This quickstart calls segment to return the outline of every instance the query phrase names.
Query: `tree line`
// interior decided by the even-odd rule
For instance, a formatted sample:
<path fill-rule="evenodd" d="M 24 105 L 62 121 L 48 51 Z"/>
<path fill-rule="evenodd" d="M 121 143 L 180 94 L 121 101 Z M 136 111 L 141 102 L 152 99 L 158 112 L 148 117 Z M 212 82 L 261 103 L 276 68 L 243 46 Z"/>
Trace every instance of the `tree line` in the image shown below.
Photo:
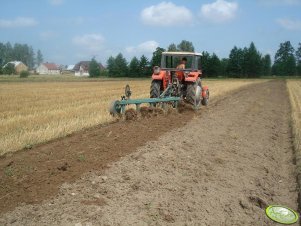
<path fill-rule="evenodd" d="M 3 66 L 9 62 L 14 61 L 20 61 L 24 63 L 29 69 L 33 69 L 35 65 L 40 65 L 43 61 L 43 56 L 41 51 L 39 49 L 35 54 L 33 47 L 29 45 L 25 44 L 15 43 L 13 46 L 10 42 L 4 43 L 0 43 L 0 73 Z"/>
<path fill-rule="evenodd" d="M 202 52 L 201 65 L 203 74 L 208 77 L 215 77 L 219 76 L 241 78 L 255 78 L 263 76 L 269 76 L 273 75 L 280 76 L 290 76 L 301 75 L 301 42 L 295 51 L 289 40 L 280 44 L 278 49 L 274 57 L 274 62 L 272 65 L 272 60 L 270 54 L 263 54 L 259 52 L 252 41 L 248 47 L 241 48 L 234 46 L 230 52 L 229 57 L 220 59 L 215 53 L 210 54 L 206 51 Z M 108 76 L 113 77 L 146 77 L 151 75 L 153 66 L 160 65 L 162 52 L 167 51 L 182 51 L 195 52 L 194 43 L 184 40 L 177 45 L 173 43 L 169 45 L 166 49 L 159 47 L 154 51 L 151 60 L 147 59 L 143 54 L 139 60 L 137 57 L 133 57 L 129 63 L 126 60 L 120 52 L 115 58 L 111 56 L 107 61 Z"/>
<path fill-rule="evenodd" d="M 210 54 L 206 51 L 202 52 L 201 63 L 203 74 L 208 77 L 218 77 L 216 76 L 243 78 L 254 78 L 262 76 L 268 76 L 272 75 L 281 76 L 288 76 L 301 75 L 301 42 L 295 49 L 289 41 L 281 43 L 274 57 L 274 61 L 273 65 L 270 54 L 263 54 L 259 52 L 252 41 L 248 47 L 241 48 L 234 46 L 231 50 L 228 57 L 220 59 L 215 53 Z M 166 48 L 159 47 L 153 52 L 151 60 L 144 55 L 139 58 L 135 56 L 128 62 L 121 52 L 115 57 L 111 56 L 107 61 L 107 70 L 104 72 L 100 72 L 95 59 L 92 62 L 92 76 L 127 77 L 147 77 L 151 75 L 153 66 L 159 66 L 161 62 L 161 56 L 163 51 L 183 51 L 194 52 L 195 50 L 192 42 L 183 39 L 179 44 L 172 43 Z M 31 69 L 43 62 L 43 56 L 40 50 L 35 53 L 31 45 L 15 43 L 13 46 L 10 42 L 4 43 L 0 43 L 0 75 L 2 72 L 2 66 L 11 61 L 21 61 L 27 65 Z"/>

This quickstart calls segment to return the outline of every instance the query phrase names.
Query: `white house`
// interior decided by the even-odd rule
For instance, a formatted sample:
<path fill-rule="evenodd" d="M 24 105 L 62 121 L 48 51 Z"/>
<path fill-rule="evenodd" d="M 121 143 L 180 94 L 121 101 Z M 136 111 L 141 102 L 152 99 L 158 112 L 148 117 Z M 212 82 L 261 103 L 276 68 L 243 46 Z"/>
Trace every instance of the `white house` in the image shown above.
<path fill-rule="evenodd" d="M 43 63 L 36 68 L 36 72 L 39 74 L 60 74 L 60 70 L 58 66 L 56 64 L 52 63 Z"/>
<path fill-rule="evenodd" d="M 75 76 L 89 76 L 89 66 L 91 61 L 81 61 L 75 65 L 73 70 L 75 71 Z M 105 69 L 104 67 L 100 62 L 99 64 L 100 70 L 104 70 Z"/>

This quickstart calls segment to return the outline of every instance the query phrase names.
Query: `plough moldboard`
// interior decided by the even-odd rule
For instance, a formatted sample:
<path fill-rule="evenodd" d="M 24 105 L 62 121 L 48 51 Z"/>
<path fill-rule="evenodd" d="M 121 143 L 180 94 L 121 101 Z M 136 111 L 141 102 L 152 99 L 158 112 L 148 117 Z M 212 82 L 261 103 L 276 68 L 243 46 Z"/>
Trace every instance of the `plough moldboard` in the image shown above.
<path fill-rule="evenodd" d="M 175 108 L 177 108 L 179 103 L 181 99 L 180 97 L 168 96 L 164 96 L 157 98 L 150 98 L 136 99 L 132 99 L 130 98 L 132 93 L 129 85 L 126 85 L 125 90 L 125 95 L 121 96 L 121 100 L 116 100 L 112 102 L 109 110 L 111 115 L 115 116 L 117 115 L 121 115 L 125 114 L 127 106 L 134 105 L 137 112 L 140 112 L 140 108 L 142 104 L 147 104 L 151 107 L 160 107 L 164 110 L 166 109 L 169 104 L 169 106 L 171 105 Z"/>

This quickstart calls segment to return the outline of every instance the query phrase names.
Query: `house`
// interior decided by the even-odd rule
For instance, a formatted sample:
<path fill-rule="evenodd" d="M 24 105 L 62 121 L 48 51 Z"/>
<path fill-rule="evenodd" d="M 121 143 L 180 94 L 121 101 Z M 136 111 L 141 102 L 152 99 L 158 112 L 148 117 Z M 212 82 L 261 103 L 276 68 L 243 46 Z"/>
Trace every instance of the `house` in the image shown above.
<path fill-rule="evenodd" d="M 15 70 L 18 75 L 21 71 L 27 71 L 28 69 L 28 68 L 25 64 L 20 61 L 12 61 L 10 62 L 9 62 L 2 67 L 4 68 L 9 64 L 15 65 L 14 66 Z"/>
<path fill-rule="evenodd" d="M 75 76 L 89 76 L 89 66 L 91 61 L 81 61 L 75 65 L 73 69 L 75 72 Z M 104 70 L 105 69 L 103 65 L 100 62 L 99 64 L 100 70 Z"/>
<path fill-rule="evenodd" d="M 61 72 L 60 68 L 55 64 L 53 63 L 43 63 L 36 68 L 36 72 L 39 74 L 60 74 Z"/>

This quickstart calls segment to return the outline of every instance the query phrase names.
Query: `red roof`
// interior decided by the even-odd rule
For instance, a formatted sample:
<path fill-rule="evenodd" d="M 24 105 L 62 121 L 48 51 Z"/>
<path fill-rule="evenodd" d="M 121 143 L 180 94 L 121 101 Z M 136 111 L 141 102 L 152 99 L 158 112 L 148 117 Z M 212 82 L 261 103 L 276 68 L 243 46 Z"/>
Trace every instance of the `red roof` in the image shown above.
<path fill-rule="evenodd" d="M 56 64 L 52 63 L 44 63 L 43 65 L 49 70 L 59 70 L 58 66 Z"/>

